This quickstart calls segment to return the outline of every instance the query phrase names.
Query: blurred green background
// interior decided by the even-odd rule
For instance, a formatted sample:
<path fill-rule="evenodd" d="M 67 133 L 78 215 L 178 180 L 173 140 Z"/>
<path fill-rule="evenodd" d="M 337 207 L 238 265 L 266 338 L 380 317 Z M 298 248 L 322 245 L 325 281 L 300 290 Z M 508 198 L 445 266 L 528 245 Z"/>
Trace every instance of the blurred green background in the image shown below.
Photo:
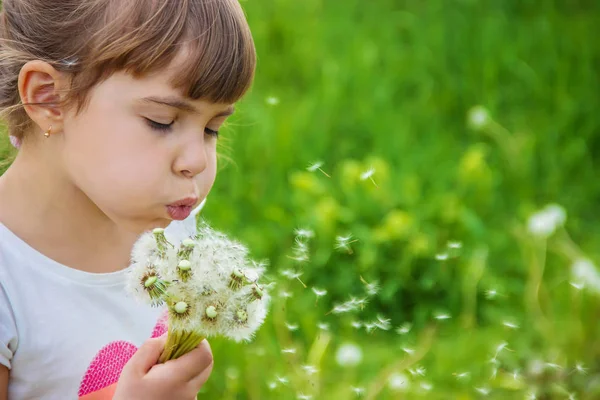
<path fill-rule="evenodd" d="M 353 0 L 273 0 L 269 2 L 243 1 L 255 39 L 259 58 L 256 81 L 222 136 L 222 169 L 202 215 L 213 225 L 248 244 L 256 258 L 268 260 L 273 299 L 270 316 L 253 343 L 240 345 L 215 339 L 211 341 L 216 360 L 214 373 L 199 398 L 240 399 L 596 399 L 600 398 L 600 274 L 598 270 L 600 235 L 597 214 L 600 191 L 598 159 L 600 152 L 600 43 L 596 38 L 600 21 L 600 1 L 493 0 L 380 0 L 369 2 Z M 312 230 L 313 237 L 297 238 L 298 228 Z M 9 153 L 8 141 L 3 137 L 2 154 Z M 317 299 L 314 288 L 328 291 Z"/>

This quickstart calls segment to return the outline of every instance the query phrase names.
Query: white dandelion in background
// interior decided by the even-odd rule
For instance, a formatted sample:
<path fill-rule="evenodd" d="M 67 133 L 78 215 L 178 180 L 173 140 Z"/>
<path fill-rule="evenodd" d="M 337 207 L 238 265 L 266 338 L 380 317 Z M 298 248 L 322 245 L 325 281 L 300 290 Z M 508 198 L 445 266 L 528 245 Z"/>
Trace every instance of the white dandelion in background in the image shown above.
<path fill-rule="evenodd" d="M 360 179 L 364 181 L 368 179 L 369 180 L 372 182 L 375 187 L 378 187 L 377 183 L 374 181 L 373 176 L 375 173 L 375 169 L 376 168 L 372 167 L 370 168 L 362 173 L 361 172 Z"/>
<path fill-rule="evenodd" d="M 276 376 L 276 380 L 281 384 L 285 385 L 289 383 L 289 379 L 287 377 L 283 376 Z"/>
<path fill-rule="evenodd" d="M 324 164 L 322 161 L 318 161 L 311 163 L 307 168 L 307 170 L 310 172 L 320 171 L 323 174 L 329 178 L 331 178 L 332 177 L 328 174 L 321 168 Z"/>
<path fill-rule="evenodd" d="M 424 381 L 422 381 L 419 386 L 422 390 L 427 391 L 431 391 L 433 389 L 433 385 L 431 383 Z"/>
<path fill-rule="evenodd" d="M 277 388 L 277 383 L 275 382 L 269 382 L 267 385 L 267 387 L 271 390 L 273 390 Z"/>
<path fill-rule="evenodd" d="M 359 321 L 352 321 L 351 324 L 352 327 L 356 329 L 359 329 L 363 327 L 363 322 Z"/>
<path fill-rule="evenodd" d="M 361 347 L 354 343 L 348 342 L 340 345 L 336 352 L 335 357 L 336 361 L 339 366 L 346 367 L 352 367 L 356 366 L 361 363 L 363 357 L 363 353 Z"/>
<path fill-rule="evenodd" d="M 408 370 L 410 374 L 414 377 L 415 376 L 425 376 L 426 370 L 425 368 L 421 366 L 417 366 L 416 368 L 409 368 Z"/>
<path fill-rule="evenodd" d="M 600 273 L 597 267 L 590 259 L 581 258 L 574 261 L 571 267 L 571 273 L 574 283 L 582 288 L 584 287 L 591 290 L 596 293 L 600 293 Z"/>
<path fill-rule="evenodd" d="M 567 215 L 565 210 L 562 206 L 555 204 L 549 204 L 543 209 L 532 214 L 528 219 L 527 226 L 529 233 L 535 237 L 546 238 L 552 235 L 559 227 L 563 226 L 566 221 Z"/>
<path fill-rule="evenodd" d="M 473 107 L 468 111 L 467 118 L 468 125 L 475 130 L 481 130 L 485 128 L 489 124 L 491 120 L 488 110 L 484 106 L 478 105 Z"/>

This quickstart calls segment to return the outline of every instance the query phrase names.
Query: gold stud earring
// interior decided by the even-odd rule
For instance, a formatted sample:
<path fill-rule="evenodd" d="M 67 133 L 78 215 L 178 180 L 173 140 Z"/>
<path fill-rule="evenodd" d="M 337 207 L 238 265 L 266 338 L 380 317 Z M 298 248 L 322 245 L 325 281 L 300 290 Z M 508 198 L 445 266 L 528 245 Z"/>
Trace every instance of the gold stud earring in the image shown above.
<path fill-rule="evenodd" d="M 52 126 L 50 126 L 44 134 L 45 137 L 48 138 L 50 137 L 52 129 Z"/>

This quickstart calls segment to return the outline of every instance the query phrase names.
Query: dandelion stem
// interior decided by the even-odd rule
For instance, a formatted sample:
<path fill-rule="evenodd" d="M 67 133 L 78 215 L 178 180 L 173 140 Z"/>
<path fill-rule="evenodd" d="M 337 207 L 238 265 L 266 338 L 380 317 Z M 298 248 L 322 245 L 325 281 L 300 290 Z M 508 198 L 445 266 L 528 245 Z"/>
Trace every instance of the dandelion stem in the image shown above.
<path fill-rule="evenodd" d="M 331 176 L 324 171 L 319 167 L 318 170 L 322 173 L 329 178 L 331 178 Z"/>

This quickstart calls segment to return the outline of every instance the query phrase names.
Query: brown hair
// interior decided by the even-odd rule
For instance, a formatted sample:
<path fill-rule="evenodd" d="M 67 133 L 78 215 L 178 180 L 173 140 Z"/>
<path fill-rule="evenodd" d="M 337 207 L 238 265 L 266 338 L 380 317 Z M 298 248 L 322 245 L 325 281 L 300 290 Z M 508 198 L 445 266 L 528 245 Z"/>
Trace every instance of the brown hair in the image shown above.
<path fill-rule="evenodd" d="M 117 71 L 125 70 L 137 76 L 157 71 L 169 65 L 179 51 L 186 51 L 186 58 L 179 67 L 173 85 L 189 98 L 224 103 L 234 103 L 248 90 L 253 79 L 256 62 L 255 48 L 244 14 L 237 0 L 4 0 L 0 20 L 0 110 L 5 116 L 10 134 L 20 139 L 31 127 L 31 121 L 23 109 L 18 91 L 18 75 L 23 65 L 30 60 L 44 60 L 58 70 L 71 73 L 71 88 L 65 99 L 65 105 L 74 105 L 79 112 L 85 105 L 90 89 Z"/>

